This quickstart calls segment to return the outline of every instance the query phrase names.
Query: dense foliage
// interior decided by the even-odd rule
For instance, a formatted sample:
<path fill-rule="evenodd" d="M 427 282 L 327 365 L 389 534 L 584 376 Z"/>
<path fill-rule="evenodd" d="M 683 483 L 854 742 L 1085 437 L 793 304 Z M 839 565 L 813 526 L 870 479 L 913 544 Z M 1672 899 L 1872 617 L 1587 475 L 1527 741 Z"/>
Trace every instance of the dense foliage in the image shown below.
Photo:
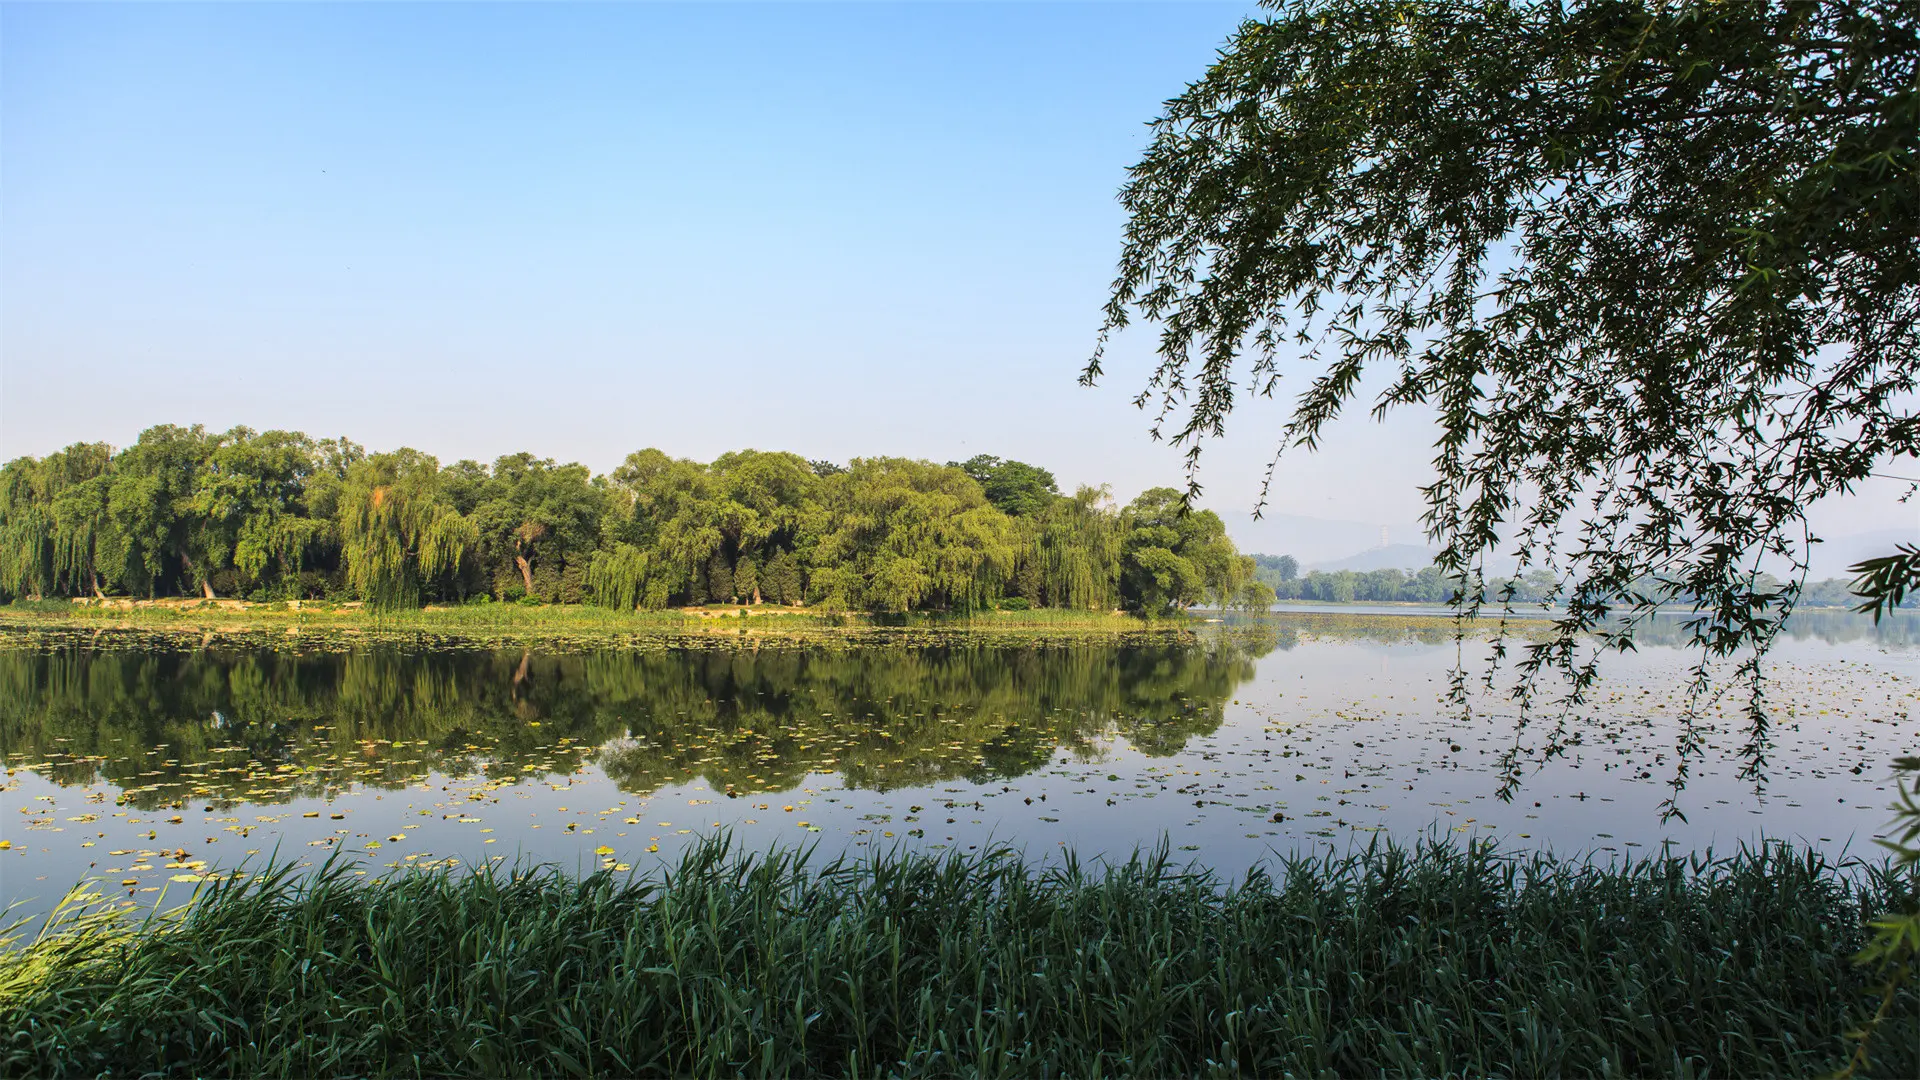
<path fill-rule="evenodd" d="M 152 428 L 124 451 L 90 443 L 0 466 L 0 599 L 109 595 L 361 599 L 384 609 L 481 598 L 594 604 L 625 609 L 720 603 L 814 604 L 871 611 L 977 610 L 999 606 L 1161 612 L 1198 603 L 1262 606 L 1270 597 L 1211 511 L 1187 512 L 1171 489 L 1152 489 L 1122 508 L 1101 488 L 1061 495 L 1046 469 L 986 456 L 950 465 L 893 458 L 856 459 L 845 468 L 788 454 L 745 450 L 702 464 L 649 449 L 634 453 L 608 475 L 524 453 L 445 466 L 415 449 L 369 454 L 352 442 L 238 428 L 222 433 L 168 425 Z"/>
<path fill-rule="evenodd" d="M 575 880 L 554 872 L 415 873 L 366 882 L 339 862 L 305 878 L 278 874 L 212 887 L 177 925 L 99 913 L 0 960 L 0 1074 L 44 1076 L 964 1075 L 975 1076 L 1756 1076 L 1821 1075 L 1846 1060 L 1841 1031 L 1869 981 L 1847 958 L 1863 941 L 1862 915 L 1899 901 L 1907 878 L 1855 873 L 1776 847 L 1718 862 L 1670 857 L 1608 867 L 1443 845 L 1293 861 L 1232 886 L 1149 857 L 1096 872 L 1071 862 L 1043 870 L 1003 851 L 979 856 L 910 854 L 814 869 L 790 853 L 744 859 L 717 841 L 697 847 L 667 872 L 630 881 L 606 872 Z M 1920 1070 L 1920 1014 L 1910 990 L 1892 1001 L 1876 1063 L 1892 1076 Z"/>

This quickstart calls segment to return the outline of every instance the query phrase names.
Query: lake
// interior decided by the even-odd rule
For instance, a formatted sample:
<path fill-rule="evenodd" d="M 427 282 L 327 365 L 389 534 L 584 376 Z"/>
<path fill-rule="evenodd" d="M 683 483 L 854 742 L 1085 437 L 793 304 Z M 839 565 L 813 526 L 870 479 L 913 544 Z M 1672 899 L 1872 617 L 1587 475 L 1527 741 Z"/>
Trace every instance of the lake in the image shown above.
<path fill-rule="evenodd" d="M 1068 847 L 1083 858 L 1114 857 L 1160 843 L 1227 875 L 1294 854 L 1434 836 L 1497 838 L 1505 848 L 1609 859 L 1673 849 L 1724 853 L 1767 837 L 1872 857 L 1894 793 L 1888 762 L 1920 747 L 1920 620 L 1903 614 L 1882 625 L 1841 613 L 1798 617 L 1769 661 L 1772 728 L 1761 761 L 1749 752 L 1742 691 L 1698 705 L 1705 749 L 1680 772 L 1676 756 L 1690 658 L 1656 630 L 1639 653 L 1610 658 L 1592 707 L 1553 736 L 1558 714 L 1545 709 L 1516 734 L 1515 710 L 1497 695 L 1477 694 L 1471 721 L 1445 699 L 1457 650 L 1442 619 L 1291 611 L 1209 625 L 1195 637 L 1039 644 L 926 634 L 891 644 L 554 650 L 413 644 L 287 646 L 127 632 L 12 632 L 0 639 L 0 753 L 6 764 L 0 898 L 17 916 L 40 914 L 83 877 L 136 904 L 186 895 L 198 879 L 276 858 L 306 863 L 344 852 L 373 874 L 405 867 L 541 860 L 572 869 L 640 870 L 719 829 L 749 848 L 814 843 L 823 855 L 903 845 L 939 850 L 1007 843 L 1040 858 Z M 1487 645 L 1469 640 L 1464 660 L 1477 665 Z"/>

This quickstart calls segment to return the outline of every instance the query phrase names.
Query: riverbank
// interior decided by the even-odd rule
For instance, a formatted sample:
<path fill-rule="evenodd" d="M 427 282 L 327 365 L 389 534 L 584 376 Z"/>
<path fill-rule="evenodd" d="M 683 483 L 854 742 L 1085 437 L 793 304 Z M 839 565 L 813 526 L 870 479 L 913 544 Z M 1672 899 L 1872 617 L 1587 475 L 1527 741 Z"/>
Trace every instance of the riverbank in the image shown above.
<path fill-rule="evenodd" d="M 100 908 L 0 957 L 0 1072 L 9 1075 L 837 1075 L 872 1072 L 987 1075 L 1819 1075 L 1843 1064 L 1851 1048 L 1843 1035 L 1872 1008 L 1870 974 L 1852 964 L 1867 917 L 1911 899 L 1911 881 L 1779 847 L 1712 862 L 1681 858 L 1602 867 L 1451 845 L 1291 862 L 1230 887 L 1152 857 L 1098 872 L 1067 860 L 1043 871 L 1010 854 L 940 857 L 916 854 L 814 868 L 792 854 L 748 860 L 716 840 L 692 849 L 668 875 L 434 871 L 367 880 L 341 862 L 299 879 L 284 872 L 206 887 L 183 917 L 135 921 Z M 1920 1004 L 1908 990 L 1875 1039 L 1873 1076 L 1920 1075 Z"/>
<path fill-rule="evenodd" d="M 266 641 L 397 640 L 441 639 L 472 643 L 587 647 L 684 642 L 703 645 L 798 641 L 892 640 L 918 634 L 968 634 L 1046 639 L 1113 638 L 1190 634 L 1200 620 L 1184 615 L 1152 619 L 1124 613 L 1047 609 L 892 615 L 770 605 L 735 605 L 627 611 L 581 605 L 486 603 L 380 612 L 355 602 L 291 601 L 266 604 L 227 599 L 100 600 L 18 602 L 0 607 L 0 631 L 122 631 Z"/>

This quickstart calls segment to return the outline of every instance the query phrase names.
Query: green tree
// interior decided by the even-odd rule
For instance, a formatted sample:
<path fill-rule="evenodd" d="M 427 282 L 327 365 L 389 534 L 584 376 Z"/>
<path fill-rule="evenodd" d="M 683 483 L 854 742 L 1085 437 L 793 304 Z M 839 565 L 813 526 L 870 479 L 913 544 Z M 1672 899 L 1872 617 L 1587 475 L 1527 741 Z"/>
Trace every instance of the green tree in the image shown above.
<path fill-rule="evenodd" d="M 104 550 L 110 578 L 118 547 L 106 509 L 111 451 L 105 444 L 75 444 L 42 459 L 20 458 L 0 468 L 0 595 L 16 596 L 75 595 L 85 591 L 101 595 L 101 554 Z"/>
<path fill-rule="evenodd" d="M 207 573 L 212 576 L 227 568 L 237 571 L 236 584 L 258 584 L 271 567 L 284 577 L 298 575 L 310 547 L 328 531 L 330 523 L 309 515 L 305 498 L 307 484 L 318 462 L 315 441 L 299 433 L 273 431 L 257 434 L 241 426 L 217 438 L 196 476 L 190 506 L 200 523 Z"/>
<path fill-rule="evenodd" d="M 365 448 L 344 438 L 316 440 L 313 467 L 306 480 L 304 499 L 307 514 L 322 523 L 309 554 L 309 564 L 315 569 L 301 573 L 299 582 L 288 593 L 301 597 L 315 597 L 344 584 L 344 559 L 338 526 L 341 501 L 350 470 L 367 456 Z"/>
<path fill-rule="evenodd" d="M 1007 516 L 987 502 L 978 484 L 958 469 L 902 458 L 855 459 L 847 472 L 829 479 L 824 492 L 834 526 L 821 540 L 814 553 L 813 586 L 830 605 L 896 612 L 922 607 L 970 610 L 985 607 L 1000 596 L 1000 587 L 1016 560 Z"/>
<path fill-rule="evenodd" d="M 1755 739 L 1764 737 L 1757 661 L 1795 600 L 1797 581 L 1771 592 L 1756 583 L 1762 559 L 1806 560 L 1805 507 L 1920 449 L 1920 416 L 1913 407 L 1920 329 L 1920 187 L 1914 147 L 1920 128 L 1920 19 L 1908 2 L 1406 4 L 1395 0 L 1305 0 L 1243 25 L 1204 76 L 1170 101 L 1121 195 L 1130 220 L 1105 325 L 1110 333 L 1139 316 L 1159 324 L 1159 365 L 1144 399 L 1159 393 L 1194 466 L 1205 438 L 1222 433 L 1239 385 L 1272 395 L 1287 366 L 1312 372 L 1279 436 L 1283 446 L 1314 447 L 1372 367 L 1391 375 L 1374 413 L 1417 404 L 1436 411 L 1440 431 L 1425 520 L 1446 575 L 1473 578 L 1464 604 L 1477 607 L 1488 558 L 1517 553 L 1522 569 L 1564 568 L 1557 636 L 1525 650 L 1519 693 L 1546 669 L 1563 671 L 1577 700 L 1606 648 L 1623 646 L 1661 602 L 1683 599 L 1700 612 L 1691 634 L 1703 657 L 1744 654 Z"/>
<path fill-rule="evenodd" d="M 758 565 L 753 556 L 742 556 L 735 565 L 733 570 L 735 594 L 754 604 L 761 604 L 764 599 L 761 592 L 759 580 Z"/>
<path fill-rule="evenodd" d="M 1056 607 L 1089 610 L 1109 610 L 1118 605 L 1123 525 L 1108 488 L 1081 486 L 1073 496 L 1054 500 L 1037 518 L 1034 557 L 1039 566 L 1044 603 Z"/>
<path fill-rule="evenodd" d="M 470 471 L 459 469 L 446 485 L 445 499 L 458 511 L 458 496 L 478 497 L 468 516 L 478 531 L 481 558 L 499 574 L 516 577 L 524 595 L 552 599 L 576 599 L 558 595 L 569 564 L 584 571 L 599 543 L 605 504 L 603 493 L 592 485 L 590 470 L 578 464 L 560 465 L 524 452 L 499 457 L 485 480 L 472 490 Z"/>
<path fill-rule="evenodd" d="M 372 455 L 350 466 L 339 501 L 339 525 L 347 582 L 373 609 L 396 609 L 418 605 L 426 585 L 455 569 L 478 548 L 479 534 L 473 523 L 458 512 L 440 489 L 438 463 L 433 457 L 407 447 L 394 452 Z"/>
<path fill-rule="evenodd" d="M 617 503 L 602 531 L 604 543 L 626 543 L 648 553 L 645 584 L 641 589 L 645 607 L 660 608 L 673 602 L 698 603 L 706 601 L 707 568 L 714 553 L 726 542 L 717 510 L 719 498 L 714 479 L 705 467 L 686 459 L 673 459 L 661 451 L 651 448 L 630 454 L 609 478 Z"/>
<path fill-rule="evenodd" d="M 108 494 L 108 517 L 118 538 L 117 548 L 123 559 L 122 574 L 129 586 L 155 596 L 170 592 L 176 583 L 182 591 L 195 590 L 212 599 L 210 549 L 219 549 L 219 535 L 209 533 L 194 505 L 200 470 L 220 441 L 198 425 L 186 428 L 161 424 L 142 432 L 137 442 L 114 457 Z"/>
<path fill-rule="evenodd" d="M 797 605 L 804 601 L 805 591 L 804 580 L 798 559 L 783 550 L 770 559 L 761 578 L 760 584 L 766 599 L 776 604 Z"/>
<path fill-rule="evenodd" d="M 721 549 L 716 549 L 710 558 L 706 570 L 706 591 L 710 603 L 728 603 L 736 597 L 736 591 L 732 567 Z"/>
<path fill-rule="evenodd" d="M 1025 463 L 982 454 L 974 457 L 965 462 L 948 462 L 949 466 L 958 468 L 980 484 L 989 502 L 1008 515 L 1019 517 L 1032 517 L 1042 512 L 1060 496 L 1055 479 L 1050 471 Z"/>
<path fill-rule="evenodd" d="M 647 584 L 649 580 L 649 553 L 629 543 L 615 543 L 612 547 L 599 550 L 592 557 L 588 578 L 588 584 L 593 601 L 601 606 L 624 610 L 647 606 Z"/>
<path fill-rule="evenodd" d="M 714 516 L 721 534 L 723 550 L 728 559 L 731 591 L 754 603 L 760 602 L 758 568 L 779 554 L 808 544 L 824 525 L 823 513 L 817 499 L 821 480 L 806 460 L 792 453 L 746 450 L 723 455 L 712 463 L 709 470 L 717 482 Z M 743 577 L 742 566 L 750 571 Z"/>
<path fill-rule="evenodd" d="M 1181 493 L 1173 488 L 1150 488 L 1129 504 L 1123 516 L 1124 535 L 1119 582 L 1121 598 L 1131 608 L 1155 614 L 1213 599 L 1224 604 L 1232 602 L 1252 574 L 1252 561 L 1237 553 L 1216 513 L 1191 510 Z"/>
<path fill-rule="evenodd" d="M 441 468 L 439 476 L 439 483 L 444 496 L 457 511 L 464 515 L 472 514 L 488 496 L 493 474 L 487 465 L 473 459 L 463 459 Z"/>

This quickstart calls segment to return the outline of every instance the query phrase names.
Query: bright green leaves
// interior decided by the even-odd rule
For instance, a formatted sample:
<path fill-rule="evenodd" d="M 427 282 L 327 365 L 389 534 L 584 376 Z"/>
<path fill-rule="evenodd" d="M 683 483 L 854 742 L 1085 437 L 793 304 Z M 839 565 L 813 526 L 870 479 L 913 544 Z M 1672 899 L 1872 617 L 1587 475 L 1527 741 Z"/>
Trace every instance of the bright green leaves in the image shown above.
<path fill-rule="evenodd" d="M 611 476 L 611 488 L 621 504 L 607 518 L 606 539 L 648 551 L 647 607 L 673 603 L 802 602 L 804 587 L 795 551 L 809 547 L 823 526 L 817 495 L 819 481 L 810 466 L 796 455 L 747 450 L 724 455 L 709 466 L 671 458 L 653 448 L 632 454 Z"/>
<path fill-rule="evenodd" d="M 855 459 L 847 471 L 826 481 L 826 505 L 835 527 L 818 542 L 814 564 L 832 573 L 815 572 L 815 590 L 829 605 L 897 612 L 924 606 L 970 610 L 984 607 L 1001 593 L 1001 585 L 1014 566 L 1016 552 L 1010 519 L 987 501 L 979 485 L 958 468 L 903 458 Z"/>
<path fill-rule="evenodd" d="M 649 561 L 649 554 L 631 544 L 617 543 L 612 547 L 593 554 L 587 582 L 595 601 L 602 606 L 628 611 L 642 606 L 659 606 L 646 604 Z"/>
<path fill-rule="evenodd" d="M 112 459 L 108 514 L 118 535 L 125 560 L 121 570 L 129 589 L 154 595 L 179 590 L 212 592 L 209 579 L 213 571 L 209 549 L 219 544 L 194 509 L 200 472 L 219 439 L 197 425 L 189 428 L 161 424 L 142 433 L 138 441 Z"/>
<path fill-rule="evenodd" d="M 272 568 L 284 576 L 298 574 L 310 547 L 330 531 L 331 522 L 311 517 L 305 504 L 306 483 L 316 464 L 315 441 L 298 433 L 272 431 L 256 435 L 241 427 L 219 438 L 199 472 L 190 509 L 200 519 L 209 573 L 231 565 L 243 583 L 260 580 Z"/>
<path fill-rule="evenodd" d="M 1032 465 L 982 454 L 962 463 L 949 462 L 980 484 L 988 500 L 1003 512 L 1016 517 L 1031 517 L 1044 511 L 1060 497 L 1052 472 Z"/>
<path fill-rule="evenodd" d="M 1035 519 L 1033 545 L 1029 559 L 1036 567 L 1040 595 L 1026 595 L 1029 601 L 1049 606 L 1088 610 L 1112 610 L 1119 602 L 1120 557 L 1124 528 L 1107 488 L 1081 487 L 1072 497 L 1057 499 Z"/>
<path fill-rule="evenodd" d="M 108 573 L 113 578 L 113 560 L 124 545 L 115 545 L 107 514 L 109 448 L 103 444 L 75 444 L 42 460 L 21 458 L 0 469 L 0 593 L 22 596 L 85 592 L 95 587 L 100 569 L 99 554 L 104 549 L 108 554 Z"/>
<path fill-rule="evenodd" d="M 453 571 L 476 549 L 480 535 L 472 522 L 458 512 L 440 488 L 438 463 L 430 456 L 407 448 L 395 452 L 370 456 L 350 469 L 342 496 L 339 521 L 347 581 L 373 608 L 416 607 L 424 582 Z"/>
<path fill-rule="evenodd" d="M 478 555 L 487 576 L 484 586 L 503 598 L 529 596 L 552 601 L 576 602 L 584 598 L 584 588 L 608 503 L 608 492 L 592 483 L 589 469 L 579 464 L 556 465 L 552 459 L 538 459 L 525 452 L 498 458 L 490 472 L 468 463 L 467 477 L 474 506 L 470 513 L 480 540 Z"/>
<path fill-rule="evenodd" d="M 345 465 L 363 455 L 358 447 L 344 441 L 318 442 L 298 433 L 271 431 L 258 434 L 242 426 L 214 436 L 201 428 L 161 425 L 144 432 L 136 443 L 115 455 L 105 444 L 78 444 L 39 461 L 23 458 L 6 466 L 0 525 L 0 595 L 83 595 L 121 589 L 152 595 L 176 593 L 275 595 L 298 589 L 297 575 L 310 563 L 337 559 L 332 514 Z"/>
<path fill-rule="evenodd" d="M 1030 607 L 1161 610 L 1201 602 L 1250 603 L 1249 576 L 1213 514 L 1185 514 L 1175 493 L 1159 488 L 1123 511 L 1101 487 L 1058 496 L 1050 473 L 1023 463 L 981 456 L 962 467 L 895 458 L 856 459 L 845 469 L 778 452 L 738 451 L 705 465 L 648 449 L 633 454 L 607 477 L 524 453 L 446 466 L 411 448 L 372 456 L 345 440 L 317 441 L 297 433 L 157 427 L 117 456 L 104 446 L 79 446 L 41 460 L 19 459 L 0 471 L 0 597 L 80 594 L 95 588 L 252 599 L 356 598 L 384 610 L 472 597 L 597 604 L 620 610 L 706 604 L 806 604 L 889 613 L 986 610 L 1011 597 Z"/>
<path fill-rule="evenodd" d="M 1239 554 L 1225 534 L 1221 519 L 1210 511 L 1192 511 L 1186 507 L 1179 492 L 1169 488 L 1154 488 L 1142 493 L 1125 511 L 1123 551 L 1120 574 L 1121 595 L 1129 606 L 1152 614 L 1211 600 L 1224 604 L 1242 602 L 1247 584 L 1253 581 L 1253 561 Z"/>

